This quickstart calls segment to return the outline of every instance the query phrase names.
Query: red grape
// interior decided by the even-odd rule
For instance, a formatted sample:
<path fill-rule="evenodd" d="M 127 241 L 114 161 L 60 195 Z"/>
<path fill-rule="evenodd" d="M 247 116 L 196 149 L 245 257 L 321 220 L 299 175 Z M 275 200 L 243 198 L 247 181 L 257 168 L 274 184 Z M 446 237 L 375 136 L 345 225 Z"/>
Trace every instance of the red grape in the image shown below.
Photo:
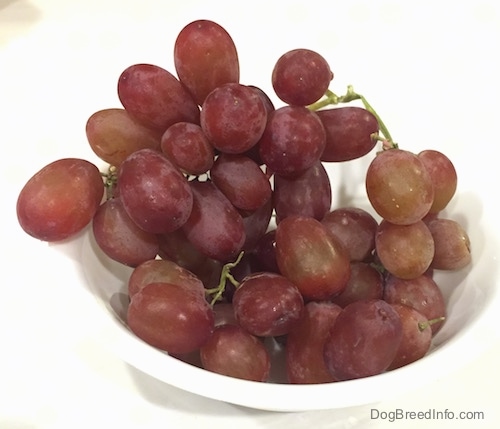
<path fill-rule="evenodd" d="M 277 336 L 286 334 L 297 321 L 302 313 L 304 302 L 299 290 L 291 281 L 281 275 L 274 273 L 261 272 L 246 277 L 235 291 L 232 301 L 236 319 L 240 326 L 252 334 L 258 336 Z"/>
<path fill-rule="evenodd" d="M 326 136 L 324 128 L 317 114 L 302 106 L 285 106 L 277 109 L 268 115 L 268 121 L 262 137 L 259 142 L 259 153 L 262 160 L 268 167 L 278 175 L 289 176 L 297 175 L 311 167 L 319 160 L 324 149 Z"/>
<path fill-rule="evenodd" d="M 314 165 L 295 177 L 288 177 L 274 176 L 274 200 L 277 222 L 291 215 L 310 216 L 320 221 L 330 209 L 332 201 L 332 194 L 329 176 L 321 162 L 317 161 Z"/>
<path fill-rule="evenodd" d="M 328 299 L 341 292 L 346 286 L 350 276 L 350 264 L 348 256 L 344 248 L 337 240 L 318 220 L 309 217 L 291 216 L 281 221 L 277 226 L 276 235 L 276 260 L 281 273 L 290 280 L 295 283 L 306 300 L 319 300 Z"/>
<path fill-rule="evenodd" d="M 159 250 L 159 242 L 156 235 L 145 231 L 138 227 L 136 223 L 132 221 L 126 212 L 120 198 L 112 198 L 104 202 L 97 211 L 93 219 L 92 225 L 92 229 L 96 242 L 101 250 L 109 257 L 114 260 L 128 266 L 134 267 L 148 260 L 155 258 Z"/>
<path fill-rule="evenodd" d="M 320 99 L 327 91 L 330 83 L 333 78 L 333 74 L 326 60 L 317 52 L 307 49 L 294 49 L 283 54 L 277 61 L 272 72 L 272 85 L 278 97 L 287 104 L 294 105 L 305 106 L 313 103 Z"/>
<path fill-rule="evenodd" d="M 88 225 L 98 209 L 104 194 L 104 183 L 98 168 L 90 162 L 82 159 L 72 158 L 66 158 L 52 162 L 41 169 L 28 180 L 19 193 L 16 206 L 16 211 L 19 224 L 26 233 L 37 239 L 49 242 L 61 241 L 75 235 Z"/>
<path fill-rule="evenodd" d="M 384 267 L 387 271 L 396 276 L 405 279 L 409 279 L 418 277 L 426 272 L 433 260 L 435 247 L 432 235 L 426 224 L 422 220 L 409 225 L 396 225 L 383 220 L 378 227 L 375 239 L 377 256 Z"/>
<path fill-rule="evenodd" d="M 356 301 L 346 306 L 337 317 L 328 337 L 325 343 L 324 354 L 327 367 L 334 378 L 340 381 L 365 377 L 376 375 L 386 371 L 394 359 L 402 339 L 402 323 L 398 314 L 391 305 L 382 299 Z"/>
<path fill-rule="evenodd" d="M 215 148 L 224 153 L 237 154 L 247 151 L 255 145 L 261 137 L 267 122 L 267 113 L 266 108 L 261 98 L 253 88 L 237 83 L 228 83 L 218 87 L 208 94 L 202 106 L 200 121 L 204 133 Z"/>
<path fill-rule="evenodd" d="M 431 266 L 432 268 L 446 270 L 456 270 L 466 267 L 471 261 L 471 244 L 467 233 L 461 224 L 454 220 L 450 219 L 445 219 L 439 218 L 427 223 L 435 244 L 435 251 Z"/>
<path fill-rule="evenodd" d="M 381 217 L 394 224 L 408 225 L 419 221 L 428 213 L 434 198 L 434 191 L 431 177 L 421 159 L 411 152 L 399 149 L 390 149 L 377 154 L 370 164 L 366 173 L 366 187 L 367 195 L 374 209 Z"/>
<path fill-rule="evenodd" d="M 301 384 L 324 383 L 336 381 L 328 369 L 324 357 L 324 349 L 326 340 L 330 333 L 336 319 L 342 308 L 336 304 L 326 301 L 319 302 L 313 301 L 306 304 L 302 315 L 299 320 L 288 333 L 286 341 L 286 364 L 287 378 L 289 383 Z"/>
<path fill-rule="evenodd" d="M 128 294 L 130 298 L 142 289 L 142 288 L 151 283 L 166 283 L 175 284 L 184 287 L 199 293 L 203 297 L 205 297 L 205 289 L 203 284 L 200 279 L 191 272 L 171 261 L 158 259 L 152 259 L 144 262 L 134 268 L 129 278 L 128 285 Z"/>
<path fill-rule="evenodd" d="M 402 304 L 407 305 L 422 313 L 426 317 L 430 320 L 447 316 L 446 303 L 442 291 L 433 279 L 429 276 L 424 274 L 414 279 L 405 280 L 389 274 L 386 278 L 384 290 L 384 300 L 391 304 Z M 444 322 L 440 322 L 432 325 L 431 329 L 434 335 L 440 330 Z"/>
<path fill-rule="evenodd" d="M 146 148 L 155 149 L 159 149 L 161 134 L 141 125 L 133 119 L 125 109 L 117 108 L 110 108 L 98 111 L 91 115 L 87 121 L 86 126 L 86 133 L 89 144 L 96 155 L 104 161 L 114 166 L 119 167 L 122 162 L 131 154 L 137 150 Z"/>
<path fill-rule="evenodd" d="M 161 150 L 169 159 L 174 164 L 182 171 L 191 175 L 200 175 L 205 173 L 212 168 L 215 155 L 213 146 L 209 142 L 200 126 L 196 124 L 185 122 L 177 122 L 169 127 L 162 136 L 161 141 Z"/>
<path fill-rule="evenodd" d="M 257 163 L 251 159 L 243 155 L 231 155 L 223 153 L 219 155 L 210 172 L 210 177 L 213 182 L 236 208 L 246 211 L 253 211 L 258 209 L 271 199 L 272 191 L 270 182 Z"/>
<path fill-rule="evenodd" d="M 239 82 L 239 62 L 236 47 L 231 37 L 225 29 L 215 22 L 208 20 L 196 20 L 185 26 L 178 35 L 174 47 L 174 64 L 179 79 L 188 90 L 196 102 L 201 106 L 209 93 L 216 88 L 226 83 Z"/>
<path fill-rule="evenodd" d="M 118 190 L 126 211 L 132 219 L 138 226 L 146 231 L 159 234 L 169 232 L 179 228 L 186 222 L 191 212 L 193 201 L 191 189 L 186 179 L 181 173 L 162 153 L 149 149 L 143 149 L 133 153 L 121 165 L 118 178 Z"/>
<path fill-rule="evenodd" d="M 378 224 L 375 218 L 365 210 L 357 207 L 342 207 L 331 210 L 324 216 L 321 222 L 344 246 L 349 255 L 350 261 L 367 261 L 372 259 L 372 253 L 375 248 L 375 236 Z"/>
<path fill-rule="evenodd" d="M 267 381 L 270 371 L 270 357 L 268 351 L 260 340 L 237 325 L 229 324 L 217 325 L 212 335 L 205 345 L 203 345 L 200 351 L 201 360 L 203 367 L 207 370 L 228 376 L 243 379 L 262 382 Z"/>
<path fill-rule="evenodd" d="M 200 252 L 211 258 L 224 262 L 234 259 L 242 249 L 245 241 L 245 232 L 242 217 L 218 188 L 212 182 L 190 181 L 189 185 L 193 195 L 193 205 L 191 213 L 188 219 L 182 227 L 187 238 Z"/>
<path fill-rule="evenodd" d="M 125 69 L 119 77 L 118 86 L 118 93 L 121 103 L 130 115 L 145 126 L 163 132 L 174 123 L 183 121 L 188 122 L 199 123 L 199 108 L 188 92 L 174 75 L 158 66 L 150 64 L 135 64 Z"/>
<path fill-rule="evenodd" d="M 434 189 L 434 198 L 433 203 L 430 209 L 430 213 L 438 213 L 446 207 L 455 194 L 457 186 L 457 174 L 454 166 L 450 159 L 447 156 L 440 152 L 435 150 L 424 150 L 418 154 L 419 157 L 423 162 L 431 177 Z"/>
<path fill-rule="evenodd" d="M 149 283 L 132 296 L 127 313 L 127 322 L 130 329 L 141 339 L 152 346 L 174 354 L 190 353 L 200 348 L 211 337 L 214 326 L 214 317 L 213 310 L 205 299 L 196 291 L 190 290 L 182 286 L 163 282 Z"/>
<path fill-rule="evenodd" d="M 364 108 L 351 106 L 320 110 L 317 113 L 324 126 L 326 133 L 326 142 L 325 147 L 320 160 L 327 162 L 338 162 L 347 161 L 359 158 L 369 153 L 375 146 L 377 139 L 372 136 L 379 132 L 379 125 L 375 116 L 370 112 Z"/>

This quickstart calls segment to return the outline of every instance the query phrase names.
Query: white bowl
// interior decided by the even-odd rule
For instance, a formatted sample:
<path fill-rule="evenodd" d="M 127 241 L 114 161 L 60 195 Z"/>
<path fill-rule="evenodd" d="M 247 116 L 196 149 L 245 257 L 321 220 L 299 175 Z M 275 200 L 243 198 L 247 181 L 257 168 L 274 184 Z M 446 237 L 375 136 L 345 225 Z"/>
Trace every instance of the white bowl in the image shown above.
<path fill-rule="evenodd" d="M 471 238 L 473 261 L 471 265 L 461 271 L 436 273 L 436 280 L 442 289 L 447 300 L 449 316 L 443 328 L 434 338 L 432 348 L 426 357 L 408 366 L 376 376 L 350 381 L 312 385 L 292 385 L 283 383 L 283 366 L 279 352 L 274 357 L 274 377 L 271 382 L 261 383 L 242 380 L 216 374 L 181 361 L 148 345 L 134 335 L 126 326 L 127 282 L 131 269 L 111 260 L 102 253 L 95 243 L 90 232 L 83 234 L 81 262 L 88 284 L 101 306 L 106 318 L 101 335 L 104 342 L 111 347 L 128 363 L 151 376 L 182 389 L 214 399 L 258 409 L 280 411 L 297 411 L 340 408 L 376 402 L 415 388 L 427 383 L 464 364 L 482 350 L 484 345 L 477 341 L 477 330 L 486 328 L 494 306 L 498 306 L 499 297 L 496 288 L 499 278 L 498 262 L 500 242 L 495 224 L 485 203 L 486 197 L 478 186 L 476 191 L 460 190 L 446 211 L 445 215 L 461 222 L 466 228 Z M 364 192 L 364 171 L 373 154 L 369 154 L 364 159 L 328 167 L 332 180 L 335 205 L 353 204 L 369 210 Z M 461 183 L 461 188 L 475 187 L 476 183 L 465 183 Z M 341 181 L 341 177 L 350 179 Z"/>

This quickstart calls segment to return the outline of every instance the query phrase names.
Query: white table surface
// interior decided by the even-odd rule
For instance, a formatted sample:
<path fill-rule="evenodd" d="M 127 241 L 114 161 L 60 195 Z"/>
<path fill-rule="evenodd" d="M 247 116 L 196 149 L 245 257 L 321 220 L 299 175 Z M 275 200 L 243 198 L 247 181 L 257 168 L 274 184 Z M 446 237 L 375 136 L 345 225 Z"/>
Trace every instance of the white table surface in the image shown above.
<path fill-rule="evenodd" d="M 277 413 L 247 409 L 199 397 L 172 387 L 134 369 L 98 341 L 100 318 L 91 313 L 93 297 L 75 279 L 71 246 L 50 246 L 32 239 L 21 231 L 15 216 L 15 202 L 21 186 L 39 168 L 57 158 L 69 155 L 95 159 L 85 142 L 84 125 L 89 115 L 98 109 L 118 106 L 115 89 L 118 73 L 134 62 L 150 62 L 170 67 L 174 37 L 183 25 L 196 18 L 209 18 L 220 22 L 238 37 L 237 44 L 243 53 L 242 78 L 270 90 L 254 58 L 267 64 L 266 74 L 284 47 L 337 48 L 340 82 L 353 83 L 341 74 L 348 71 L 350 80 L 370 85 L 370 76 L 394 75 L 393 82 L 408 87 L 409 96 L 426 92 L 419 86 L 444 70 L 433 70 L 434 59 L 450 53 L 449 78 L 443 83 L 457 82 L 457 88 L 443 88 L 446 95 L 454 94 L 454 102 L 464 101 L 465 109 L 473 94 L 490 104 L 480 104 L 471 115 L 484 127 L 490 125 L 498 146 L 498 127 L 484 117 L 498 121 L 498 105 L 500 9 L 495 1 L 442 2 L 420 2 L 419 6 L 386 1 L 322 2 L 282 2 L 260 1 L 248 2 L 187 1 L 49 0 L 0 0 L 0 147 L 2 206 L 0 261 L 0 429 L 91 428 L 186 428 L 191 427 L 242 428 L 404 428 L 495 428 L 500 423 L 499 394 L 500 335 L 482 339 L 486 346 L 472 356 L 468 364 L 428 385 L 385 402 L 346 409 L 292 413 Z M 391 422 L 372 418 L 373 408 L 382 411 L 421 411 L 484 412 L 484 420 L 408 420 Z M 394 102 L 405 102 L 422 107 L 427 101 L 415 98 L 405 99 L 401 89 L 384 88 L 370 92 L 387 111 Z M 418 71 L 411 79 L 404 75 L 412 66 L 412 48 L 421 56 L 428 50 L 428 63 L 418 63 Z M 419 121 L 398 113 L 400 130 Z M 410 40 L 415 43 L 404 50 L 397 46 Z M 318 20 L 318 27 L 312 32 L 310 20 Z M 468 63 L 471 73 L 480 72 L 477 77 L 462 68 Z M 279 49 L 271 42 L 280 39 Z M 446 133 L 435 130 L 438 138 Z M 486 143 L 472 141 L 471 146 Z M 443 102 L 439 93 L 434 99 Z"/>

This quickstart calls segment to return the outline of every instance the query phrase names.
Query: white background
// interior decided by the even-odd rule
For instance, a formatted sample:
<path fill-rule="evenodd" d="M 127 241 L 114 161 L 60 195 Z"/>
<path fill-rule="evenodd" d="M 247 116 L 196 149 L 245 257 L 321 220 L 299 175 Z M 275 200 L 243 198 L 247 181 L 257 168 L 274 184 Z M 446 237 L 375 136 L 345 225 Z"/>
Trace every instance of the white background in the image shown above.
<path fill-rule="evenodd" d="M 498 399 L 500 344 L 496 326 L 479 341 L 484 347 L 470 351 L 469 363 L 432 383 L 382 403 L 345 409 L 294 413 L 277 413 L 247 409 L 199 397 L 165 384 L 129 366 L 99 342 L 100 311 L 76 274 L 72 245 L 51 246 L 26 236 L 16 222 L 15 202 L 22 185 L 40 168 L 59 157 L 77 156 L 98 162 L 85 140 L 85 120 L 96 110 L 119 106 L 116 90 L 117 77 L 125 67 L 138 62 L 152 62 L 173 71 L 172 45 L 179 30 L 193 19 L 206 18 L 219 22 L 231 33 L 240 53 L 242 83 L 254 84 L 271 93 L 270 74 L 276 58 L 290 48 L 305 47 L 319 51 L 328 59 L 335 74 L 335 87 L 340 92 L 351 83 L 377 106 L 395 137 L 409 149 L 453 147 L 461 177 L 481 176 L 477 186 L 491 186 L 491 199 L 498 198 L 498 183 L 493 183 L 498 132 L 500 8 L 495 1 L 416 2 L 376 1 L 254 1 L 246 3 L 221 1 L 87 0 L 0 0 L 0 148 L 2 204 L 0 274 L 0 429 L 112 427 L 119 428 L 195 427 L 242 428 L 288 427 L 293 428 L 495 428 L 500 422 Z M 486 419 L 480 421 L 409 420 L 392 422 L 371 419 L 372 408 L 382 411 L 483 411 Z"/>

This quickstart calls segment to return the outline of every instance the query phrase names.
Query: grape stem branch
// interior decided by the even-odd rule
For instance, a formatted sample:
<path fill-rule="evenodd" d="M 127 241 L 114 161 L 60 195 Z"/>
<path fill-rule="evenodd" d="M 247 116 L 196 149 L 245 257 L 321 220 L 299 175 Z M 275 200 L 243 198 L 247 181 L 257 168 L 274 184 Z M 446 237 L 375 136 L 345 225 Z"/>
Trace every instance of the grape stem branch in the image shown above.
<path fill-rule="evenodd" d="M 213 306 L 221 297 L 225 290 L 226 282 L 229 281 L 236 287 L 238 287 L 240 283 L 236 280 L 230 272 L 231 269 L 238 265 L 242 258 L 244 254 L 242 250 L 234 262 L 230 262 L 225 264 L 222 268 L 219 283 L 217 287 L 206 290 L 206 294 L 211 296 L 212 298 L 210 305 Z"/>
<path fill-rule="evenodd" d="M 347 91 L 344 95 L 340 96 L 329 90 L 326 92 L 325 97 L 309 106 L 308 107 L 310 110 L 315 111 L 330 105 L 337 105 L 343 103 L 348 103 L 355 100 L 360 100 L 365 108 L 367 110 L 374 115 L 378 122 L 380 130 L 383 136 L 382 141 L 384 145 L 384 149 L 395 148 L 399 147 L 393 140 L 391 135 L 387 127 L 379 115 L 363 95 L 356 93 L 352 85 L 348 85 Z"/>

